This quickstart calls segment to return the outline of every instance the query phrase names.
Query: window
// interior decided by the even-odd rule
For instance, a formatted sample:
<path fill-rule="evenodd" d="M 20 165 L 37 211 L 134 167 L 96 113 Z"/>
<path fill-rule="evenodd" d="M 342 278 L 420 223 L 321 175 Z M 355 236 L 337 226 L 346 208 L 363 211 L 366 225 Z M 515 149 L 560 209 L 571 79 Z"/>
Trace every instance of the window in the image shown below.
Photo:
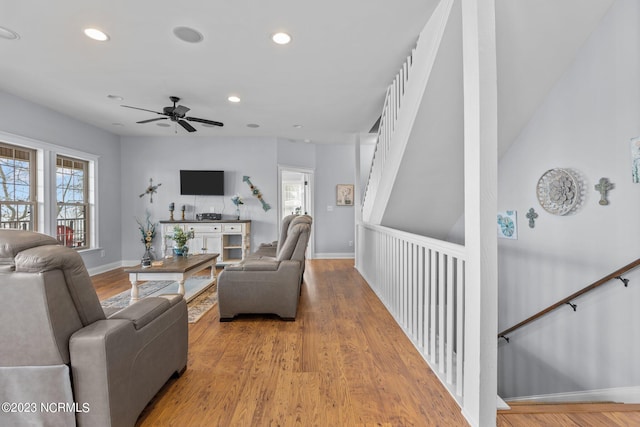
<path fill-rule="evenodd" d="M 0 227 L 28 230 L 35 230 L 36 198 L 36 182 L 35 178 L 36 164 L 36 150 L 0 143 Z"/>
<path fill-rule="evenodd" d="M 56 159 L 56 180 L 57 216 L 56 232 L 57 238 L 61 243 L 69 247 L 80 248 L 86 248 L 90 247 L 89 236 L 90 225 L 89 221 L 88 178 L 89 161 L 58 155 Z"/>

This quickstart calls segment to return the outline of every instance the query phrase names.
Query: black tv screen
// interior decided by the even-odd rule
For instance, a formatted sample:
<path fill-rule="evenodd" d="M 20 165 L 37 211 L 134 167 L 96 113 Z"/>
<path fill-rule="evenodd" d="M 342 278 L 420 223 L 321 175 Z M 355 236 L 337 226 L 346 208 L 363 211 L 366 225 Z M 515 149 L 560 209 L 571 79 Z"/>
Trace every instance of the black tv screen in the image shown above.
<path fill-rule="evenodd" d="M 192 170 L 180 170 L 180 195 L 224 195 L 224 171 Z"/>

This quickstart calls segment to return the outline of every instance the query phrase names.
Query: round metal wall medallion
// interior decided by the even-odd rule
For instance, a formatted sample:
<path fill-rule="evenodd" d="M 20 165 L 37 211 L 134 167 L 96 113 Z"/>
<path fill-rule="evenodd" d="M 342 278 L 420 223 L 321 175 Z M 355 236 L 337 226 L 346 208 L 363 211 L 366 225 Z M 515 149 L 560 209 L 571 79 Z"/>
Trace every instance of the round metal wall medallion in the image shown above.
<path fill-rule="evenodd" d="M 543 208 L 548 212 L 555 215 L 565 215 L 572 211 L 579 202 L 580 196 L 579 180 L 568 170 L 557 168 L 549 170 L 542 175 L 537 184 L 536 192 L 539 202 Z"/>

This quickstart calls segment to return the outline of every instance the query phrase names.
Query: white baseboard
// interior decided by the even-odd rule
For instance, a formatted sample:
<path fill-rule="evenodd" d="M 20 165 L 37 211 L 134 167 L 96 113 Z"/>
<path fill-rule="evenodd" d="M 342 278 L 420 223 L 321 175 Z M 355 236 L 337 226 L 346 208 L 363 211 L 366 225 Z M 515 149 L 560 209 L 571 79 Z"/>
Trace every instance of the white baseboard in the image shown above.
<path fill-rule="evenodd" d="M 314 259 L 351 259 L 355 258 L 355 253 L 317 253 L 317 251 L 314 255 Z"/>
<path fill-rule="evenodd" d="M 630 404 L 636 404 L 640 403 L 640 386 L 625 387 L 574 392 L 521 397 L 509 398 L 505 399 L 513 402 L 520 402 L 535 401 L 555 403 L 560 402 L 583 402 L 587 401 L 591 402 L 606 401 Z"/>

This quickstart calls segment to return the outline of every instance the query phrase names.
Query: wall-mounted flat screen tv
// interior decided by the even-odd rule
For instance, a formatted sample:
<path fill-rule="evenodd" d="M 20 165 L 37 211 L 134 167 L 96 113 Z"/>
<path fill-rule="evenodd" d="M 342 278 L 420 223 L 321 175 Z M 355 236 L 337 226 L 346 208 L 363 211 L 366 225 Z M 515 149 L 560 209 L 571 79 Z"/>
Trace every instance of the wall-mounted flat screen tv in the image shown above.
<path fill-rule="evenodd" d="M 180 195 L 224 195 L 224 171 L 196 170 L 180 170 Z"/>

